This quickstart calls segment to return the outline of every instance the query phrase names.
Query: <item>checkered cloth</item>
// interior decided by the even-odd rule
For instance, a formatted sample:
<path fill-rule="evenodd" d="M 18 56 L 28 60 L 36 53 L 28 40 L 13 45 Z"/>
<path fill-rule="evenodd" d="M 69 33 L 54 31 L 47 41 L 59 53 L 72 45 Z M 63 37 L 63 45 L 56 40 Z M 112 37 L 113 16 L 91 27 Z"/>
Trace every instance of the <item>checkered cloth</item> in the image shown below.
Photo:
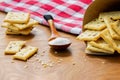
<path fill-rule="evenodd" d="M 14 11 L 20 11 L 27 12 L 31 13 L 31 17 L 36 20 L 37 20 L 42 24 L 48 25 L 48 23 L 43 19 L 43 15 L 48 14 L 52 15 L 54 17 L 55 27 L 60 30 L 70 33 L 75 34 L 80 34 L 82 26 L 80 25 L 82 25 L 83 15 L 85 11 L 88 6 L 88 4 L 93 0 L 6 0 L 5 2 L 1 2 L 0 5 L 0 10 L 5 12 Z"/>

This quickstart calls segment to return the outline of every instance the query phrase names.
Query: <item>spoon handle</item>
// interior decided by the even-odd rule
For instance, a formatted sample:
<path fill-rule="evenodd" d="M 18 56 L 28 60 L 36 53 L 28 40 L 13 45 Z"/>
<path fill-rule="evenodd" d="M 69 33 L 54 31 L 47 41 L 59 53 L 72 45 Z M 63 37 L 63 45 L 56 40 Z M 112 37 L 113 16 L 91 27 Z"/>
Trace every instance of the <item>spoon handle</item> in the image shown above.
<path fill-rule="evenodd" d="M 44 15 L 44 18 L 47 22 L 49 20 L 53 20 L 53 17 L 50 15 Z"/>
<path fill-rule="evenodd" d="M 48 23 L 50 27 L 51 31 L 51 36 L 49 40 L 55 39 L 55 38 L 60 36 L 56 29 L 54 25 L 53 17 L 50 15 L 44 15 L 44 18 Z"/>

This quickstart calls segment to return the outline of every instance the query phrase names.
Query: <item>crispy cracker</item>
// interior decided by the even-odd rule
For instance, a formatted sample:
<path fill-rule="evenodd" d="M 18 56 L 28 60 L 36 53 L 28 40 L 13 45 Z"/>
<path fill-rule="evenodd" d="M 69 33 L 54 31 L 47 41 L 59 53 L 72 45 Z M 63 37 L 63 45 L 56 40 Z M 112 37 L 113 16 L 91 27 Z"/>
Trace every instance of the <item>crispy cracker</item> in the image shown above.
<path fill-rule="evenodd" d="M 9 29 L 6 30 L 6 34 L 17 34 L 28 35 L 30 33 L 33 28 L 34 27 L 29 27 L 31 28 L 27 28 L 23 30 L 17 31 L 16 31 Z"/>
<path fill-rule="evenodd" d="M 8 12 L 4 20 L 5 22 L 16 23 L 27 23 L 28 22 L 30 18 L 30 14 L 29 13 L 19 12 Z"/>
<path fill-rule="evenodd" d="M 113 39 L 117 39 L 120 40 L 120 36 L 117 34 L 118 33 L 114 31 L 111 24 L 115 22 L 115 21 L 112 20 L 112 19 L 105 17 L 104 16 L 104 20 L 106 24 L 111 36 Z"/>
<path fill-rule="evenodd" d="M 99 37 L 100 39 L 100 31 L 87 30 L 86 30 L 78 36 L 77 39 L 85 41 L 89 41 L 93 40 L 94 41 L 98 39 Z"/>
<path fill-rule="evenodd" d="M 38 48 L 36 47 L 28 46 L 22 49 L 13 56 L 14 59 L 18 59 L 26 61 L 24 60 L 26 60 L 37 52 Z"/>
<path fill-rule="evenodd" d="M 99 52 L 95 52 L 85 49 L 85 53 L 87 54 L 94 55 L 111 55 L 113 53 L 107 53 Z"/>
<path fill-rule="evenodd" d="M 113 23 L 111 23 L 111 26 L 114 31 L 119 35 L 120 35 L 120 21 L 118 20 Z"/>
<path fill-rule="evenodd" d="M 102 39 L 98 39 L 97 41 L 92 41 L 88 43 L 94 47 L 102 49 L 110 52 L 114 53 L 115 50 L 112 48 L 114 47 L 112 47 Z"/>
<path fill-rule="evenodd" d="M 5 54 L 14 54 L 18 52 L 19 52 L 20 49 L 24 46 L 26 42 L 24 41 L 10 41 L 8 45 L 5 50 Z"/>
<path fill-rule="evenodd" d="M 107 17 L 112 18 L 114 20 L 119 20 L 120 18 L 120 11 L 112 11 L 110 12 L 103 12 L 99 14 L 99 20 L 104 21 L 104 19 L 102 18 Z"/>
<path fill-rule="evenodd" d="M 90 22 L 84 26 L 84 29 L 95 30 L 104 30 L 102 29 L 106 28 L 106 24 L 103 22 L 97 19 L 94 20 Z"/>
<path fill-rule="evenodd" d="M 20 30 L 22 30 L 26 28 L 28 28 L 34 25 L 38 24 L 38 21 L 34 20 L 35 19 L 30 19 L 28 23 L 20 24 L 11 24 L 16 27 Z"/>
<path fill-rule="evenodd" d="M 87 44 L 87 48 L 86 49 L 91 51 L 94 52 L 101 52 L 111 54 L 115 53 L 114 52 L 109 51 L 95 47 L 88 43 Z"/>
<path fill-rule="evenodd" d="M 3 22 L 1 26 L 5 28 L 8 28 L 15 31 L 19 31 L 19 28 L 18 28 L 14 26 L 10 24 L 12 23 L 7 22 Z"/>
<path fill-rule="evenodd" d="M 106 29 L 102 31 L 100 35 L 104 40 L 106 42 L 115 49 L 117 45 L 116 44 L 114 40 L 113 38 L 112 40 L 112 38 L 108 30 L 109 29 Z"/>
<path fill-rule="evenodd" d="M 114 40 L 116 44 L 116 50 L 119 54 L 120 52 L 120 40 Z"/>

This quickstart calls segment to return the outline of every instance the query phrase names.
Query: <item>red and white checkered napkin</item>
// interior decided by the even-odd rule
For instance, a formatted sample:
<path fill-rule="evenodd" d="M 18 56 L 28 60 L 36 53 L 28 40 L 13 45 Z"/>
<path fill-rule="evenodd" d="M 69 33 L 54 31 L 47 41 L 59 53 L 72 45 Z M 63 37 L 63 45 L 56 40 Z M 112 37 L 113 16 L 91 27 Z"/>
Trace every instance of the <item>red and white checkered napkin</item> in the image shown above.
<path fill-rule="evenodd" d="M 54 18 L 54 20 L 56 28 L 69 33 L 76 34 L 80 34 L 81 30 L 82 26 L 81 28 L 83 17 L 83 13 L 84 15 L 85 10 L 88 6 L 88 4 L 93 0 L 6 0 L 5 2 L 1 2 L 0 5 L 0 10 L 3 11 L 7 12 L 12 11 L 20 11 L 27 12 L 31 13 L 31 17 L 37 20 L 42 24 L 48 25 L 46 21 L 43 19 L 43 15 L 47 14 L 51 14 Z"/>

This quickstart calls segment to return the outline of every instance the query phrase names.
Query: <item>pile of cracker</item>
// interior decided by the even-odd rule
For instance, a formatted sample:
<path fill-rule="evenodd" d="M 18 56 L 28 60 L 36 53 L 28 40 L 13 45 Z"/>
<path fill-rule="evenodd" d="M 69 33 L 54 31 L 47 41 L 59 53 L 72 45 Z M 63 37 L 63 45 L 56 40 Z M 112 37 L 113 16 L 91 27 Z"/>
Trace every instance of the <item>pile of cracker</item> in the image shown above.
<path fill-rule="evenodd" d="M 110 12 L 103 12 L 99 14 L 98 18 L 95 19 L 91 21 L 85 25 L 84 25 L 83 29 L 84 27 L 83 32 L 76 38 L 78 39 L 86 42 L 86 46 L 87 46 L 85 50 L 86 53 L 89 54 L 101 55 L 105 55 L 114 54 L 115 52 L 115 51 L 119 53 L 120 53 L 120 11 L 112 11 Z"/>
<path fill-rule="evenodd" d="M 4 28 L 7 28 L 6 33 L 7 34 L 18 34 L 16 35 L 20 34 L 22 35 L 26 35 L 30 34 L 31 31 L 34 27 L 34 25 L 38 24 L 38 21 L 35 20 L 30 18 L 30 13 L 18 12 L 8 12 L 4 20 L 4 21 L 1 26 Z"/>

